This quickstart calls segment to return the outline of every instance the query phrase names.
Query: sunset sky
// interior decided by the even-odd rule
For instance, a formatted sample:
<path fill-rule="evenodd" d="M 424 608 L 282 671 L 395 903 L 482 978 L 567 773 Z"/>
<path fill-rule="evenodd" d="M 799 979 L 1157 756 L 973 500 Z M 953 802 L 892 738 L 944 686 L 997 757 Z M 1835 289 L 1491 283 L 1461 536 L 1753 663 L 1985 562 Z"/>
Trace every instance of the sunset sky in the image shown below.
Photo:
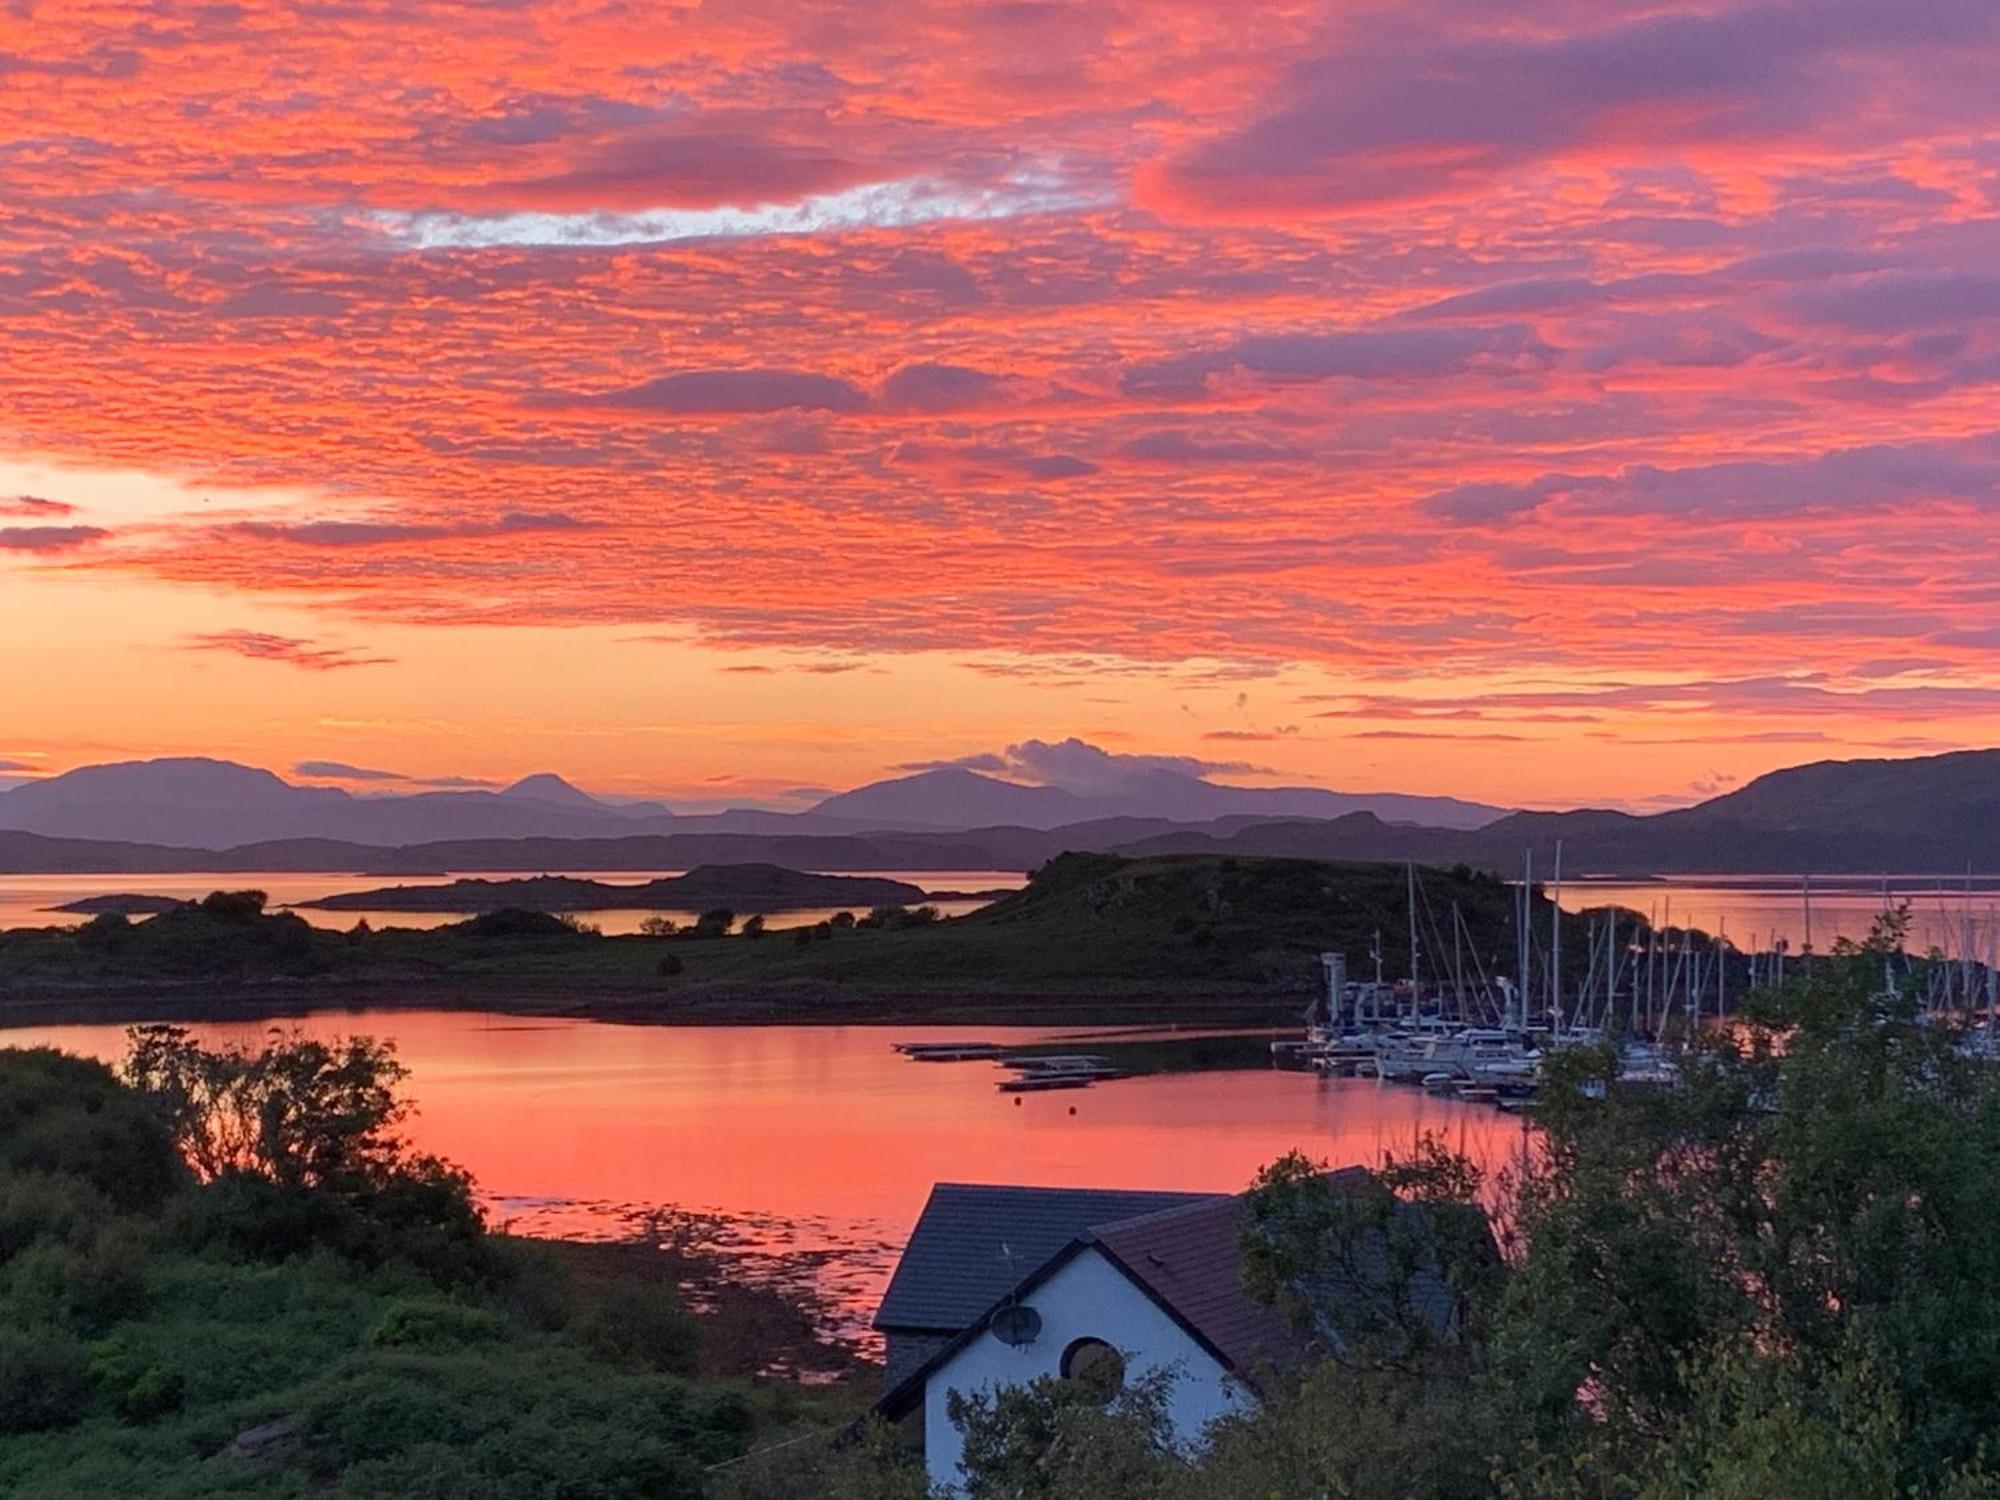
<path fill-rule="evenodd" d="M 2000 13 L 1993 0 L 1221 2 L 1217 0 L 725 0 L 721 3 L 12 4 L 0 21 L 0 775 L 141 755 L 211 753 L 275 768 L 328 761 L 405 778 L 505 778 L 548 767 L 604 793 L 771 803 L 1037 737 L 1211 762 L 1224 779 L 1458 794 L 1523 805 L 1686 802 L 1782 764 L 2000 743 Z"/>

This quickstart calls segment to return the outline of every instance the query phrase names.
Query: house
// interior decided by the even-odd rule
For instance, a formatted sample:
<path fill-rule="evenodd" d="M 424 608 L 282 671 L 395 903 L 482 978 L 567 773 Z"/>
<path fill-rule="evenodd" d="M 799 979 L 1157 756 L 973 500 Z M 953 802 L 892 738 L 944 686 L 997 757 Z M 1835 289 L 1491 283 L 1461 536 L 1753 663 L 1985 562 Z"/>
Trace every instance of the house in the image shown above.
<path fill-rule="evenodd" d="M 920 1442 L 932 1482 L 949 1487 L 958 1481 L 962 1438 L 947 1414 L 947 1396 L 1055 1376 L 1084 1380 L 1110 1393 L 1125 1381 L 1161 1367 L 1173 1371 L 1167 1411 L 1178 1441 L 1194 1442 L 1215 1419 L 1254 1407 L 1259 1375 L 1298 1357 L 1303 1345 L 1278 1312 L 1248 1296 L 1240 1276 L 1243 1199 L 1221 1194 L 1154 1193 L 941 1184 L 934 1190 L 875 1321 L 889 1343 L 889 1390 L 875 1411 Z"/>

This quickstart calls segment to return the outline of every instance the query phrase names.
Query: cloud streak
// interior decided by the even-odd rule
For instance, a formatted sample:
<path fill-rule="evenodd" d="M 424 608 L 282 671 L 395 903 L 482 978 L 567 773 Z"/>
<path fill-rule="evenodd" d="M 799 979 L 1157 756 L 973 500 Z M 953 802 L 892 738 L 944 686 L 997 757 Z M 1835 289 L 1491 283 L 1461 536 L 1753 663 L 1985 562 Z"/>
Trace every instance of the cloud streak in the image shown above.
<path fill-rule="evenodd" d="M 284 664 L 315 673 L 386 664 L 393 658 L 366 655 L 349 648 L 324 645 L 312 640 L 240 629 L 192 635 L 184 643 L 184 650 L 231 654 L 252 660 Z"/>

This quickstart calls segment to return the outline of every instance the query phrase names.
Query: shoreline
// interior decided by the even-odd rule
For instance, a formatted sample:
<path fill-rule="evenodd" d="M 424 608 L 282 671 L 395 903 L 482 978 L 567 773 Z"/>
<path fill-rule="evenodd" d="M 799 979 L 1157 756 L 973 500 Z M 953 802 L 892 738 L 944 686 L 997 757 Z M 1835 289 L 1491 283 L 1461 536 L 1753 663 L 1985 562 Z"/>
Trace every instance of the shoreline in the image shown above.
<path fill-rule="evenodd" d="M 402 980 L 319 981 L 229 983 L 203 982 L 0 988 L 0 1030 L 39 1025 L 141 1024 L 279 1019 L 326 1011 L 459 1011 L 650 1026 L 758 1026 L 939 1025 L 1138 1027 L 1277 1027 L 1295 1023 L 1300 1003 L 1292 993 L 1221 993 L 1200 999 L 1137 991 L 1113 994 L 965 992 L 856 993 L 831 986 L 718 986 L 712 992 L 596 989 L 583 996 L 570 986 L 495 986 Z"/>

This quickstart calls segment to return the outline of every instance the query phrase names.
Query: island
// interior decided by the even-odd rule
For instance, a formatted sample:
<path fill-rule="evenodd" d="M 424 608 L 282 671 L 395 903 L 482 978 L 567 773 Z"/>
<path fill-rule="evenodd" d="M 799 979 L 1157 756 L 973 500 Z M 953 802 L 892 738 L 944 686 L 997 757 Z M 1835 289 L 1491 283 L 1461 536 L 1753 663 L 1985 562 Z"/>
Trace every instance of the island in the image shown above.
<path fill-rule="evenodd" d="M 107 914 L 126 916 L 150 916 L 165 913 L 187 904 L 187 898 L 148 894 L 120 893 L 86 897 L 46 909 L 61 914 L 93 916 Z"/>
<path fill-rule="evenodd" d="M 684 874 L 630 886 L 551 874 L 517 879 L 461 879 L 434 885 L 404 885 L 331 895 L 298 905 L 325 911 L 480 912 L 519 909 L 548 912 L 581 912 L 611 910 L 695 911 L 724 906 L 734 911 L 770 913 L 838 907 L 900 906 L 924 901 L 926 893 L 915 885 L 883 877 L 831 875 L 797 871 L 768 863 L 700 865 Z"/>

